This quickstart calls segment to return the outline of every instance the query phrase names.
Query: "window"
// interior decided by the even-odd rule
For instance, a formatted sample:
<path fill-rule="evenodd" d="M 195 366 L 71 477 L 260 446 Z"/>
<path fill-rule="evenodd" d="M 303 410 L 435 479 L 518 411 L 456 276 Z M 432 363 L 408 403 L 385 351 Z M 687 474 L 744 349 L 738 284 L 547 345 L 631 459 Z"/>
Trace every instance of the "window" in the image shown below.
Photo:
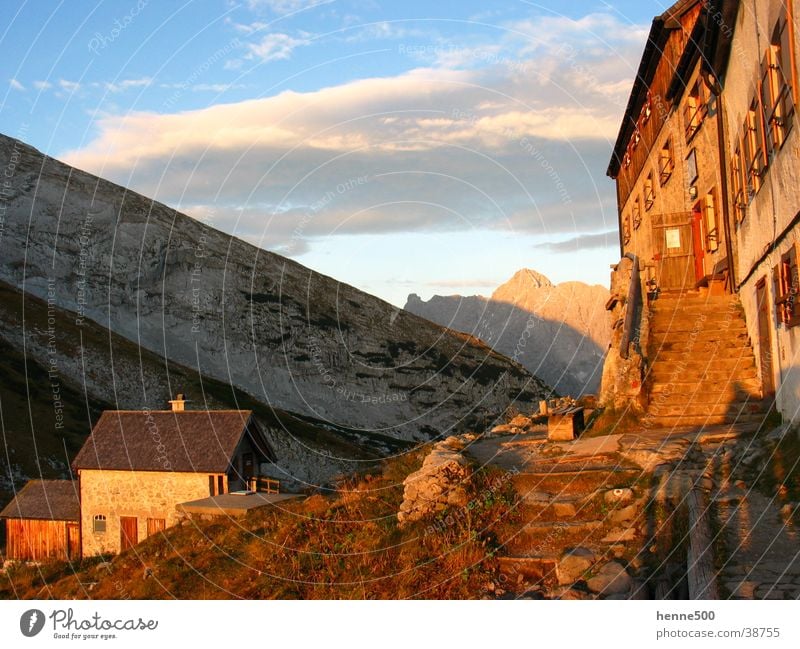
<path fill-rule="evenodd" d="M 698 179 L 699 175 L 697 163 L 696 149 L 692 148 L 687 156 L 686 161 L 687 179 L 690 186 L 695 184 Z"/>
<path fill-rule="evenodd" d="M 742 158 L 741 147 L 738 143 L 731 159 L 731 189 L 738 223 L 742 222 L 745 216 L 747 204 L 747 199 L 745 195 L 745 185 L 742 174 L 743 165 L 742 164 Z"/>
<path fill-rule="evenodd" d="M 632 224 L 634 229 L 638 229 L 641 223 L 642 218 L 641 213 L 641 199 L 637 196 L 634 201 L 632 212 Z"/>
<path fill-rule="evenodd" d="M 792 85 L 791 56 L 788 25 L 786 19 L 782 18 L 776 25 L 773 32 L 770 45 L 762 62 L 761 71 L 761 99 L 769 147 L 773 152 L 781 148 L 792 126 L 794 113 L 794 107 Z"/>
<path fill-rule="evenodd" d="M 778 321 L 784 324 L 789 328 L 800 324 L 800 303 L 797 299 L 798 291 L 800 284 L 797 263 L 797 247 L 794 243 L 791 248 L 781 256 L 780 262 L 773 270 L 773 279 L 775 287 L 775 298 Z"/>
<path fill-rule="evenodd" d="M 626 245 L 630 242 L 631 236 L 631 222 L 630 215 L 626 214 L 623 218 L 623 244 Z"/>
<path fill-rule="evenodd" d="M 716 252 L 719 247 L 719 238 L 717 216 L 717 210 L 716 191 L 713 190 L 707 194 L 703 203 L 703 209 L 706 237 L 706 252 Z"/>
<path fill-rule="evenodd" d="M 684 109 L 684 116 L 685 132 L 687 141 L 691 139 L 700 127 L 706 114 L 707 110 L 702 83 L 698 79 L 695 83 L 689 93 Z"/>
<path fill-rule="evenodd" d="M 646 124 L 650 117 L 651 113 L 651 100 L 650 93 L 648 92 L 646 100 L 642 108 L 640 116 L 640 122 L 642 125 Z"/>
<path fill-rule="evenodd" d="M 654 185 L 653 178 L 653 173 L 654 172 L 650 171 L 647 176 L 644 183 L 644 200 L 645 210 L 649 211 L 652 207 L 654 203 L 655 197 Z"/>
<path fill-rule="evenodd" d="M 662 148 L 659 157 L 659 178 L 661 186 L 665 185 L 673 173 L 674 167 L 674 161 L 671 138 L 668 138 Z"/>
<path fill-rule="evenodd" d="M 93 521 L 93 531 L 96 533 L 102 533 L 106 532 L 106 515 L 99 514 L 94 516 Z"/>
<path fill-rule="evenodd" d="M 757 97 L 752 102 L 745 121 L 743 138 L 744 166 L 745 181 L 748 198 L 752 197 L 760 189 L 762 182 L 762 177 L 766 170 L 766 160 L 764 146 L 764 134 L 761 113 Z"/>
<path fill-rule="evenodd" d="M 148 537 L 158 532 L 163 532 L 166 527 L 166 523 L 165 519 L 161 518 L 147 518 L 147 535 Z"/>
<path fill-rule="evenodd" d="M 641 134 L 638 125 L 634 128 L 634 131 L 631 142 L 631 151 L 635 151 L 641 139 Z"/>

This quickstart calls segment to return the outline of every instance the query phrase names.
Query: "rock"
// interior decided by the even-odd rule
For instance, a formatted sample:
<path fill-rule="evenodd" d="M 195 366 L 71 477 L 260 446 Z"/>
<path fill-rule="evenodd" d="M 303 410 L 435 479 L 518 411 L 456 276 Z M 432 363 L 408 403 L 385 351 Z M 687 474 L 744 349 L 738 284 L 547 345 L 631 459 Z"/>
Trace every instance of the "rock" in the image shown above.
<path fill-rule="evenodd" d="M 521 414 L 520 414 L 509 420 L 508 424 L 517 428 L 524 429 L 528 428 L 532 426 L 532 422 L 531 418 Z"/>
<path fill-rule="evenodd" d="M 450 507 L 465 507 L 469 500 L 465 485 L 471 473 L 466 460 L 459 452 L 453 449 L 453 437 L 435 444 L 432 450 L 424 460 L 421 468 L 404 479 L 404 495 L 397 517 L 401 525 L 411 521 L 421 520 Z"/>
<path fill-rule="evenodd" d="M 619 543 L 631 541 L 636 538 L 636 529 L 631 527 L 626 529 L 618 528 L 612 530 L 600 541 L 604 543 Z"/>
<path fill-rule="evenodd" d="M 605 502 L 610 503 L 625 503 L 631 501 L 634 495 L 632 490 L 628 488 L 617 488 L 605 492 L 604 497 Z"/>
<path fill-rule="evenodd" d="M 636 517 L 638 510 L 635 505 L 630 505 L 611 512 L 609 516 L 610 523 L 617 524 L 633 520 Z"/>
<path fill-rule="evenodd" d="M 596 560 L 595 555 L 590 549 L 579 547 L 566 552 L 561 558 L 556 566 L 556 577 L 559 584 L 564 585 L 571 584 L 582 578 L 583 574 L 593 565 Z"/>
<path fill-rule="evenodd" d="M 565 502 L 557 502 L 552 505 L 555 516 L 559 518 L 565 518 L 574 517 L 576 514 L 576 509 L 573 503 Z"/>
<path fill-rule="evenodd" d="M 566 600 L 588 600 L 595 599 L 594 595 L 572 588 L 565 589 L 554 592 L 553 596 L 555 599 Z"/>
<path fill-rule="evenodd" d="M 490 431 L 491 434 L 518 434 L 522 431 L 518 428 L 509 424 L 502 424 L 492 428 Z"/>
<path fill-rule="evenodd" d="M 610 561 L 602 566 L 596 575 L 587 581 L 587 585 L 590 591 L 603 595 L 617 595 L 629 592 L 633 584 L 633 580 L 627 572 L 624 566 L 619 561 Z"/>

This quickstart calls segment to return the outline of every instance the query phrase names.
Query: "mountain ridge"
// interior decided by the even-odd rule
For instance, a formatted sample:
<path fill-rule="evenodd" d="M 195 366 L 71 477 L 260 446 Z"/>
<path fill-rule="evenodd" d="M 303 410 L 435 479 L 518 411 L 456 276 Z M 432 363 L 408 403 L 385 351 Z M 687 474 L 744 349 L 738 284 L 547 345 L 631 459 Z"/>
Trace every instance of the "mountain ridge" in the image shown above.
<path fill-rule="evenodd" d="M 494 290 L 491 296 L 434 296 L 424 301 L 415 293 L 409 295 L 405 309 L 441 325 L 455 329 L 476 337 L 498 351 L 521 363 L 534 374 L 541 377 L 557 391 L 575 396 L 598 392 L 604 356 L 610 340 L 610 326 L 605 309 L 609 293 L 606 287 L 571 280 L 554 285 L 543 273 L 524 267 Z"/>

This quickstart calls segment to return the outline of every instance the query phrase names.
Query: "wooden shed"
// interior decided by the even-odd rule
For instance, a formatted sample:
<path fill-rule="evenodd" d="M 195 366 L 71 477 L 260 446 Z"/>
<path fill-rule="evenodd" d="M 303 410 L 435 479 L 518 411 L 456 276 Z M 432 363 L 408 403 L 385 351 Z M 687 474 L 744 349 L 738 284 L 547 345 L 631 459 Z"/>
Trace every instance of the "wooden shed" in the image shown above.
<path fill-rule="evenodd" d="M 46 559 L 74 560 L 80 557 L 80 534 L 79 527 L 80 509 L 77 484 L 70 480 L 31 480 L 0 513 L 0 518 L 5 519 L 6 533 L 6 559 L 39 561 Z"/>

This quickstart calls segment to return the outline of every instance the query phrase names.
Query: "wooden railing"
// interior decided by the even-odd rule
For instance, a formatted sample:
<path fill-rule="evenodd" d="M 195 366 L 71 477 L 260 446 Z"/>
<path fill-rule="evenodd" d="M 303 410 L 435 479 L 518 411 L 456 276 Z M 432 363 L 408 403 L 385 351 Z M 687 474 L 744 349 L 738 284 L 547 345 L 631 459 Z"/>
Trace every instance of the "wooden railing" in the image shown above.
<path fill-rule="evenodd" d="M 248 490 L 259 493 L 276 494 L 280 494 L 280 480 L 262 476 L 256 476 L 249 479 L 248 484 Z"/>
<path fill-rule="evenodd" d="M 620 344 L 620 357 L 627 360 L 629 356 L 629 347 L 632 341 L 635 337 L 633 332 L 638 331 L 640 326 L 642 303 L 642 298 L 638 257 L 634 254 L 629 252 L 624 255 L 633 261 L 631 275 L 626 303 L 625 316 Z"/>

